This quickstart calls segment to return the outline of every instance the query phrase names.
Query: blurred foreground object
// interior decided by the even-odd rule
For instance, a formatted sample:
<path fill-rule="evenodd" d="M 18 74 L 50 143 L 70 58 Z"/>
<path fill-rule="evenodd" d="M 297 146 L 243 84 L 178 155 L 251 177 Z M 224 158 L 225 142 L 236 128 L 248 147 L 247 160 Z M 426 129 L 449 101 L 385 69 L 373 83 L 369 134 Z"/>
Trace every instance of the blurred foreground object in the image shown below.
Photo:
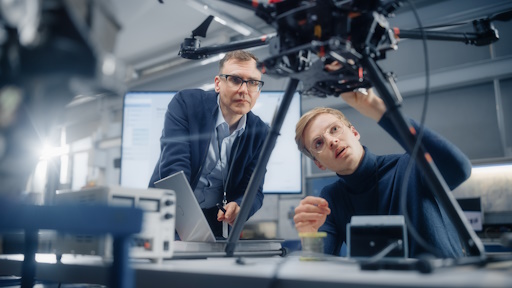
<path fill-rule="evenodd" d="M 0 0 L 0 184 L 0 197 L 15 200 L 24 192 L 29 176 L 35 168 L 44 139 L 50 136 L 52 125 L 59 122 L 59 117 L 65 106 L 76 96 L 92 96 L 108 94 L 121 95 L 125 90 L 123 81 L 125 68 L 112 54 L 115 46 L 116 35 L 120 28 L 110 12 L 110 1 L 62 0 Z"/>

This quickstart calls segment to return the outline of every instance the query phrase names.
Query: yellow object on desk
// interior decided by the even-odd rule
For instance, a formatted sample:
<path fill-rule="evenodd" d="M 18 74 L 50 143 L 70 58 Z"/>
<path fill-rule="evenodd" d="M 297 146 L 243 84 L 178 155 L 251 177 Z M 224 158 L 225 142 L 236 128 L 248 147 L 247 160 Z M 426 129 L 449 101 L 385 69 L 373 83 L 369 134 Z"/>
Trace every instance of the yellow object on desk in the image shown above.
<path fill-rule="evenodd" d="M 301 240 L 302 248 L 302 253 L 300 259 L 302 261 L 318 261 L 324 259 L 324 239 L 328 234 L 325 232 L 303 232 L 298 234 Z"/>

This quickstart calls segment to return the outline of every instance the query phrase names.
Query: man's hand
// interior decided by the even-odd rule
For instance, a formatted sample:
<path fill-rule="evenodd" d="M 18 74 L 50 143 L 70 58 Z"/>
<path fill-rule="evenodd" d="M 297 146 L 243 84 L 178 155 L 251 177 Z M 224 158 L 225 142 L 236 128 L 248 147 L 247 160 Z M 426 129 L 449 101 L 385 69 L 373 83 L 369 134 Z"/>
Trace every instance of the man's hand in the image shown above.
<path fill-rule="evenodd" d="M 340 95 L 345 102 L 352 107 L 361 113 L 361 114 L 374 120 L 377 122 L 381 119 L 386 110 L 386 107 L 382 99 L 377 96 L 370 87 L 366 92 L 359 91 L 345 92 Z"/>
<path fill-rule="evenodd" d="M 325 199 L 318 197 L 309 196 L 300 201 L 300 205 L 295 208 L 295 213 L 294 220 L 296 229 L 299 233 L 306 232 L 318 232 L 319 227 L 323 225 L 327 217 L 331 212 L 330 208 L 328 207 L 328 203 Z"/>
<path fill-rule="evenodd" d="M 340 95 L 346 103 L 358 111 L 363 115 L 372 119 L 378 122 L 381 118 L 387 109 L 383 100 L 374 93 L 372 89 L 369 89 L 365 92 L 358 91 L 346 92 Z M 342 68 L 342 64 L 337 61 L 333 61 L 333 62 L 325 65 L 325 70 L 331 72 L 336 71 Z"/>
<path fill-rule="evenodd" d="M 226 222 L 231 225 L 233 225 L 240 211 L 240 207 L 237 203 L 233 201 L 226 204 L 227 205 L 223 208 L 227 211 L 225 213 L 219 209 L 218 213 L 217 220 Z"/>

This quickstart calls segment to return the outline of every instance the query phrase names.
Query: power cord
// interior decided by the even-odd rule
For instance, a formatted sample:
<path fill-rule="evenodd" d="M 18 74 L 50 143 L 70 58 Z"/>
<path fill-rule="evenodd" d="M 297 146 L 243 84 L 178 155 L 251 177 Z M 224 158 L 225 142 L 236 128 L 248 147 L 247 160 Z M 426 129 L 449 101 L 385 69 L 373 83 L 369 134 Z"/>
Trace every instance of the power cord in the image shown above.
<path fill-rule="evenodd" d="M 372 257 L 367 261 L 371 262 L 375 262 L 380 260 L 390 253 L 396 249 L 401 250 L 405 249 L 404 248 L 403 245 L 403 241 L 399 239 L 393 242 L 387 246 L 378 253 Z"/>
<path fill-rule="evenodd" d="M 360 260 L 359 264 L 362 271 L 363 270 L 416 270 L 422 273 L 429 273 L 433 271 L 432 264 L 431 266 L 429 262 L 425 262 L 420 259 L 413 259 L 399 258 L 385 259 L 384 257 L 390 253 L 395 250 L 403 250 L 403 240 L 399 239 L 394 241 L 384 248 L 379 252 L 370 258 L 366 260 Z"/>
<path fill-rule="evenodd" d="M 407 181 L 414 165 L 414 159 L 416 159 L 423 135 L 424 131 L 424 126 L 430 94 L 430 70 L 428 52 L 426 35 L 424 31 L 423 27 L 416 8 L 413 2 L 409 0 L 407 0 L 412 10 L 422 34 L 422 40 L 424 53 L 426 81 L 424 103 L 419 126 L 419 130 L 417 139 L 409 160 L 405 173 L 402 185 L 400 203 L 408 231 L 410 234 L 418 244 L 431 254 L 439 257 L 441 254 L 438 249 L 427 243 L 414 227 L 407 211 L 407 189 L 408 183 Z"/>

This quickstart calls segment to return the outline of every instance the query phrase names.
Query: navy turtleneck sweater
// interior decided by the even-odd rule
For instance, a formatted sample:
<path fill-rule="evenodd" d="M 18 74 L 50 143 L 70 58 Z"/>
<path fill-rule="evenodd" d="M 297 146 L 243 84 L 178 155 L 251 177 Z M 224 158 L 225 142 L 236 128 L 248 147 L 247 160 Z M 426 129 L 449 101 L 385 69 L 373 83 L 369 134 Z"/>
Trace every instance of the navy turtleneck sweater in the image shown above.
<path fill-rule="evenodd" d="M 342 176 L 335 182 L 323 188 L 320 196 L 328 201 L 331 213 L 327 218 L 325 224 L 318 230 L 327 232 L 327 236 L 324 242 L 325 253 L 339 255 L 342 244 L 346 241 L 346 225 L 353 215 L 404 215 L 400 206 L 400 195 L 405 172 L 410 158 L 410 154 L 399 154 L 379 156 L 370 152 L 368 148 L 364 147 L 365 153 L 360 165 L 353 174 Z M 462 256 L 462 247 L 457 233 L 453 224 L 440 205 L 436 201 L 421 172 L 415 165 L 407 181 L 407 211 L 413 225 L 425 241 L 439 250 L 442 258 L 456 258 Z M 467 179 L 471 172 L 471 165 L 468 158 L 455 146 L 439 135 L 425 128 L 423 142 L 425 148 L 431 155 L 436 165 L 448 186 L 452 190 Z M 379 122 L 380 126 L 399 142 L 397 132 L 386 113 Z M 426 252 L 409 234 L 409 256 L 415 258 Z M 419 131 L 418 125 L 411 120 L 412 125 Z"/>

